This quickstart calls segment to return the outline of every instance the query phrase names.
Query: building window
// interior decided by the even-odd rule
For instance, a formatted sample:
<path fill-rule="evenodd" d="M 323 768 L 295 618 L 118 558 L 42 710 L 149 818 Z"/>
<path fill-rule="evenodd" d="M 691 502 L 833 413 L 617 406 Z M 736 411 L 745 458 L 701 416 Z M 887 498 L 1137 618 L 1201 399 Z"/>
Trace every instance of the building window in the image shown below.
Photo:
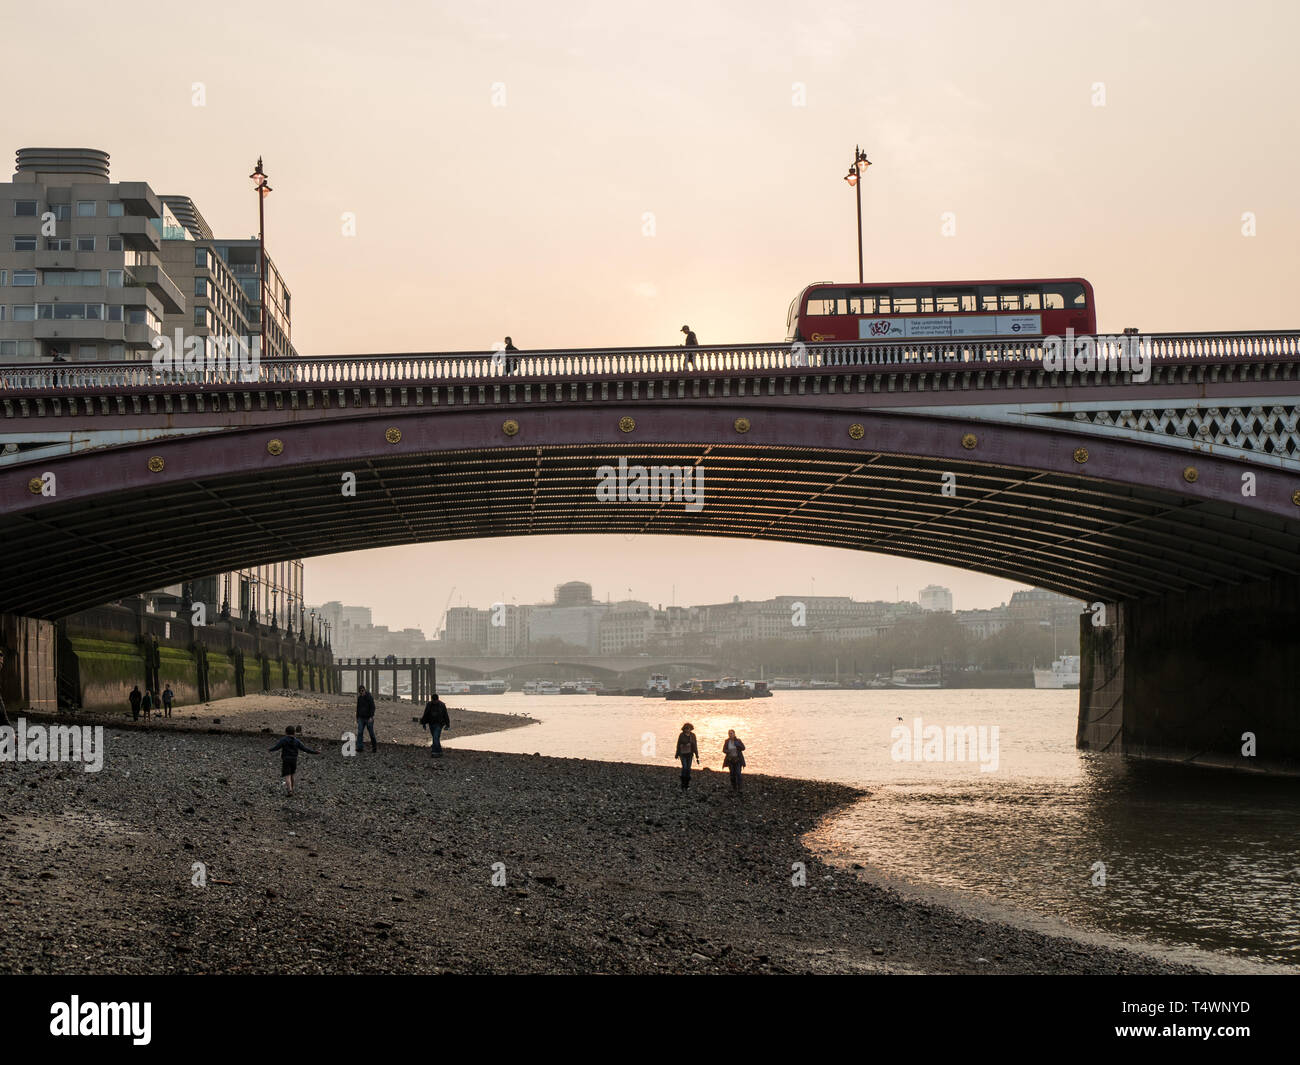
<path fill-rule="evenodd" d="M 0 323 L 6 319 L 6 315 L 7 309 L 6 305 L 0 304 Z"/>
<path fill-rule="evenodd" d="M 119 236 L 109 236 L 107 239 L 107 247 L 109 251 L 123 251 L 123 239 Z"/>
<path fill-rule="evenodd" d="M 0 270 L 0 288 L 8 285 L 8 270 Z"/>
<path fill-rule="evenodd" d="M 76 205 L 76 215 L 81 218 L 90 217 L 95 217 L 97 209 L 97 201 L 78 201 Z"/>
<path fill-rule="evenodd" d="M 111 359 L 124 359 L 124 345 L 120 344 L 111 344 L 109 350 L 109 355 Z"/>
<path fill-rule="evenodd" d="M 16 342 L 12 341 L 0 341 L 0 356 L 7 356 L 16 357 Z"/>
<path fill-rule="evenodd" d="M 101 283 L 100 278 L 100 271 L 96 270 L 81 271 L 73 270 L 64 271 L 48 270 L 44 272 L 44 285 L 54 287 L 83 286 L 97 286 Z"/>
<path fill-rule="evenodd" d="M 14 215 L 17 217 L 36 217 L 37 213 L 37 201 L 33 200 L 14 200 Z"/>
<path fill-rule="evenodd" d="M 78 348 L 78 358 L 85 360 L 95 360 L 98 354 L 98 347 L 94 344 L 81 344 Z"/>
<path fill-rule="evenodd" d="M 33 236 L 13 236 L 13 249 L 15 252 L 24 251 L 36 251 L 37 238 Z"/>
<path fill-rule="evenodd" d="M 36 270 L 23 270 L 21 271 L 15 271 L 13 283 L 15 287 L 34 287 L 37 283 Z"/>
<path fill-rule="evenodd" d="M 87 237 L 77 237 L 77 251 L 82 252 L 93 252 L 96 248 L 96 238 L 92 236 Z"/>
<path fill-rule="evenodd" d="M 110 201 L 108 204 L 108 217 L 124 217 L 124 209 L 123 204 L 119 201 Z"/>
<path fill-rule="evenodd" d="M 63 221 L 71 218 L 71 203 L 61 203 L 53 204 L 50 205 L 50 210 L 54 215 L 56 220 Z"/>
<path fill-rule="evenodd" d="M 123 319 L 123 308 L 119 305 L 109 305 L 106 309 L 106 321 L 121 322 Z"/>
<path fill-rule="evenodd" d="M 195 248 L 195 263 L 196 267 L 209 268 L 209 253 L 207 248 Z"/>
<path fill-rule="evenodd" d="M 66 252 L 71 251 L 71 240 L 62 238 L 47 238 L 46 243 L 46 251 L 53 251 Z"/>
<path fill-rule="evenodd" d="M 18 322 L 28 322 L 36 320 L 35 305 L 14 305 L 13 310 L 13 321 Z"/>
<path fill-rule="evenodd" d="M 122 287 L 124 282 L 124 270 L 108 270 L 106 273 L 108 287 Z"/>

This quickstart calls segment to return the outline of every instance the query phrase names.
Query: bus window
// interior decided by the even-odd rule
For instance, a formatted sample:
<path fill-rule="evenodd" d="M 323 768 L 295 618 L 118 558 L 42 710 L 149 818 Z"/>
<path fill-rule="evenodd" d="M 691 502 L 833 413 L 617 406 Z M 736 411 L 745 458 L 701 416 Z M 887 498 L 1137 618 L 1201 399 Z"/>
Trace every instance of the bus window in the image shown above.
<path fill-rule="evenodd" d="M 837 315 L 837 301 L 833 295 L 814 295 L 808 298 L 806 314 L 812 316 Z"/>
<path fill-rule="evenodd" d="M 996 293 L 990 290 L 985 290 L 980 293 L 980 305 L 979 309 L 986 312 L 996 312 L 998 309 L 998 298 Z"/>
<path fill-rule="evenodd" d="M 910 295 L 906 296 L 895 295 L 893 298 L 893 313 L 900 314 L 913 314 L 917 312 L 918 308 L 918 302 L 916 297 Z"/>
<path fill-rule="evenodd" d="M 954 313 L 962 310 L 960 294 L 952 292 L 941 292 L 934 297 L 935 310 L 941 313 Z"/>
<path fill-rule="evenodd" d="M 1021 296 L 1022 300 L 1022 309 L 1026 311 L 1037 311 L 1042 309 L 1042 304 L 1041 293 L 1037 291 L 1024 291 Z"/>
<path fill-rule="evenodd" d="M 1086 306 L 1086 298 L 1083 286 L 1076 283 L 1058 283 L 1050 285 L 1045 285 L 1043 291 L 1045 307 L 1050 309 L 1067 307 L 1080 308 Z"/>
<path fill-rule="evenodd" d="M 998 294 L 998 309 L 1002 311 L 1019 311 L 1021 308 L 1021 301 L 1020 291 L 1003 291 Z"/>

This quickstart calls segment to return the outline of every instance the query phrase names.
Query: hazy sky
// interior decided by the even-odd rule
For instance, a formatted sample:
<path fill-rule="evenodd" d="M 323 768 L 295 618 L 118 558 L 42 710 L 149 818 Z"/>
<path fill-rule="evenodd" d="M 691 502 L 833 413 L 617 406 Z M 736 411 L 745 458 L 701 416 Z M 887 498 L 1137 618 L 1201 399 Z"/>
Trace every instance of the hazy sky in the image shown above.
<path fill-rule="evenodd" d="M 268 202 L 268 247 L 294 295 L 294 341 L 303 354 L 488 348 L 508 332 L 521 347 L 674 344 L 688 321 L 704 343 L 781 339 L 788 303 L 806 282 L 855 278 L 854 196 L 842 179 L 858 142 L 874 161 L 863 187 L 867 278 L 881 281 L 1079 275 L 1094 282 L 1101 330 L 1222 330 L 1296 326 L 1300 116 L 1294 87 L 1300 4 L 1287 3 L 707 3 L 242 2 L 161 5 L 143 23 L 106 4 L 51 1 L 0 15 L 0 36 L 7 40 L 7 84 L 33 88 L 0 111 L 1 143 L 22 146 L 93 146 L 111 152 L 114 180 L 147 180 L 157 192 L 189 194 L 220 236 L 248 236 L 256 230 L 256 202 L 246 176 L 261 153 L 275 191 Z M 453 583 L 467 602 L 542 599 L 554 583 L 581 577 L 605 592 L 680 603 L 808 590 L 891 598 L 934 581 L 952 586 L 959 606 L 996 605 L 1016 586 L 977 575 L 849 552 L 726 541 L 576 538 L 426 546 L 309 562 L 308 599 L 369 603 L 382 623 L 434 627 Z M 955 215 L 955 236 L 942 236 L 945 211 Z M 344 236 L 344 213 L 355 215 L 356 236 Z"/>

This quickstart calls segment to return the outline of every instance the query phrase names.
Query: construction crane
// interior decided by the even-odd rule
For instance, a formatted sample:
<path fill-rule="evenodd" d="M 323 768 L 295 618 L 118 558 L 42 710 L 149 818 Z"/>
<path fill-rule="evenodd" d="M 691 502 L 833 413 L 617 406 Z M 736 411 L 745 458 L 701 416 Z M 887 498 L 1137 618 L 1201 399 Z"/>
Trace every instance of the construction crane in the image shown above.
<path fill-rule="evenodd" d="M 447 614 L 449 610 L 451 600 L 456 590 L 454 585 L 450 591 L 445 604 L 443 612 L 435 629 L 435 640 L 439 632 L 444 632 L 444 625 Z"/>

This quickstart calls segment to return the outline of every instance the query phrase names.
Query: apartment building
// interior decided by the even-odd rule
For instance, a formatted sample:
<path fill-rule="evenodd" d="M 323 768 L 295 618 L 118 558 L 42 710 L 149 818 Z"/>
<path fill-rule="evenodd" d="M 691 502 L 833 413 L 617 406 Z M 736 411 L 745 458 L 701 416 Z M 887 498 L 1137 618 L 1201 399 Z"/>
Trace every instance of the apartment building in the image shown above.
<path fill-rule="evenodd" d="M 0 359 L 11 362 L 91 361 L 150 358 L 166 315 L 182 313 L 186 307 L 185 294 L 167 274 L 161 258 L 164 225 L 176 223 L 157 195 L 145 182 L 111 182 L 108 153 L 92 149 L 19 148 L 13 181 L 0 186 Z"/>
<path fill-rule="evenodd" d="M 87 148 L 19 148 L 12 182 L 0 185 L 0 362 L 152 360 L 160 336 L 249 337 L 258 336 L 262 322 L 260 249 L 257 239 L 218 240 L 190 197 L 157 195 L 146 182 L 112 182 L 108 152 Z M 298 629 L 305 617 L 302 562 L 294 560 L 211 576 L 149 593 L 156 610 L 178 612 L 195 602 L 205 603 L 210 618 L 225 615 Z M 268 255 L 265 357 L 293 357 L 290 292 Z"/>

